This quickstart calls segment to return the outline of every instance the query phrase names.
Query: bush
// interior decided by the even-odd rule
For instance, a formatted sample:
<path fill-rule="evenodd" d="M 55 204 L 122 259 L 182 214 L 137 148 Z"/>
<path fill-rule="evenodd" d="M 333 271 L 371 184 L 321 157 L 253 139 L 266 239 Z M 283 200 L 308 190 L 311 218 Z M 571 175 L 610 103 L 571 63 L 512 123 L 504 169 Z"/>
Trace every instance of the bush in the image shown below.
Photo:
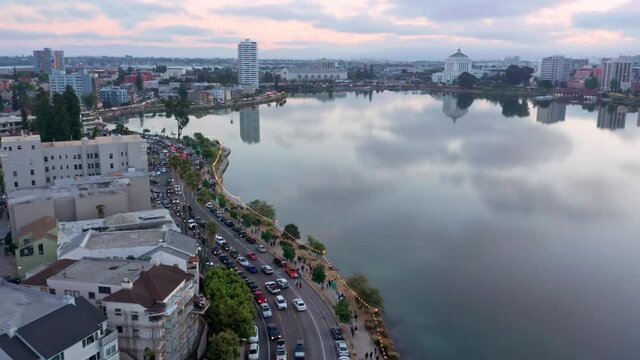
<path fill-rule="evenodd" d="M 294 259 L 296 255 L 295 250 L 292 245 L 288 242 L 284 241 L 279 242 L 283 248 L 283 254 L 284 258 L 290 261 Z"/>
<path fill-rule="evenodd" d="M 307 242 L 310 247 L 315 251 L 319 253 L 324 255 L 326 251 L 326 247 L 323 243 L 316 239 L 310 236 L 308 236 Z"/>
<path fill-rule="evenodd" d="M 312 274 L 312 280 L 317 283 L 320 284 L 325 283 L 323 282 L 327 279 L 326 278 L 325 268 L 323 264 L 318 264 L 313 267 Z"/>
<path fill-rule="evenodd" d="M 345 299 L 340 299 L 336 304 L 334 307 L 335 313 L 338 318 L 342 323 L 347 324 L 351 322 L 352 313 L 350 309 L 348 301 Z"/>
<path fill-rule="evenodd" d="M 351 289 L 355 291 L 358 295 L 361 298 L 370 305 L 383 311 L 384 309 L 384 304 L 383 299 L 380 293 L 380 290 L 369 285 L 368 280 L 366 276 L 360 273 L 356 273 L 347 280 L 347 283 Z"/>
<path fill-rule="evenodd" d="M 207 351 L 209 359 L 226 360 L 236 360 L 240 358 L 239 341 L 238 336 L 232 331 L 227 330 L 214 335 L 210 339 Z"/>
<path fill-rule="evenodd" d="M 248 338 L 253 330 L 254 320 L 256 315 L 253 301 L 253 297 L 250 290 L 240 276 L 236 273 L 220 267 L 215 267 L 208 270 L 204 283 L 203 293 L 209 299 L 211 304 L 206 313 L 209 325 L 213 331 L 217 333 L 229 330 L 233 331 L 236 335 L 242 338 Z"/>

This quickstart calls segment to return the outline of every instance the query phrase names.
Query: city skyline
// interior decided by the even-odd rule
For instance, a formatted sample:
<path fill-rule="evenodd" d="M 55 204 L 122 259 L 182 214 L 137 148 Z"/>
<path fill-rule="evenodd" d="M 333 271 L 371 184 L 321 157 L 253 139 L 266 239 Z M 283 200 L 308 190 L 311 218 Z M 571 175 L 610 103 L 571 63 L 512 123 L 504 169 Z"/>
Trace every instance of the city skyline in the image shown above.
<path fill-rule="evenodd" d="M 262 58 L 382 58 L 396 60 L 439 60 L 452 53 L 459 43 L 472 58 L 498 58 L 514 55 L 534 59 L 559 53 L 571 57 L 612 57 L 637 54 L 640 44 L 636 19 L 640 12 L 637 0 L 615 0 L 605 3 L 588 0 L 567 0 L 558 2 L 539 0 L 521 4 L 512 4 L 490 0 L 479 1 L 455 0 L 439 4 L 428 4 L 410 0 L 351 1 L 347 4 L 336 1 L 313 1 L 259 0 L 250 2 L 220 1 L 209 3 L 193 0 L 179 2 L 167 1 L 151 3 L 143 0 L 105 3 L 97 1 L 86 1 L 80 4 L 66 0 L 53 3 L 22 2 L 11 0 L 0 0 L 2 8 L 0 31 L 3 41 L 0 45 L 0 55 L 29 55 L 35 49 L 46 47 L 64 49 L 67 55 L 114 55 L 190 57 L 234 57 L 238 41 L 248 37 L 260 44 Z"/>

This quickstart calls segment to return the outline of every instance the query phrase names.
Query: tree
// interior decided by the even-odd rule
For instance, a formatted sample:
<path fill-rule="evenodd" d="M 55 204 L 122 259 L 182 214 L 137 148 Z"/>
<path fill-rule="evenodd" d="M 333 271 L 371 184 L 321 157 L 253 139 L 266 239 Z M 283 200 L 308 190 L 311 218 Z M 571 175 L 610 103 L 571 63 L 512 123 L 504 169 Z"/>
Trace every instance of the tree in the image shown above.
<path fill-rule="evenodd" d="M 53 124 L 54 135 L 53 137 L 54 141 L 66 141 L 72 139 L 71 133 L 69 127 L 69 114 L 67 111 L 67 103 L 62 94 L 54 93 L 52 100 L 53 120 Z"/>
<path fill-rule="evenodd" d="M 317 283 L 320 284 L 325 283 L 323 282 L 327 279 L 326 278 L 325 268 L 323 264 L 318 264 L 313 267 L 312 272 L 312 280 Z"/>
<path fill-rule="evenodd" d="M 97 105 L 97 99 L 96 95 L 92 92 L 92 93 L 82 96 L 82 102 L 87 108 L 91 109 L 95 109 Z"/>
<path fill-rule="evenodd" d="M 467 72 L 463 72 L 458 78 L 457 80 L 460 87 L 466 88 L 470 88 L 476 85 L 477 79 L 475 76 Z"/>
<path fill-rule="evenodd" d="M 539 87 L 546 89 L 551 89 L 553 88 L 553 84 L 551 80 L 541 80 L 538 85 L 539 85 Z"/>
<path fill-rule="evenodd" d="M 118 74 L 115 81 L 115 85 L 119 85 L 123 83 L 124 81 L 125 72 L 124 71 L 121 67 L 118 67 Z"/>
<path fill-rule="evenodd" d="M 253 330 L 255 316 L 256 314 L 251 291 L 246 285 L 244 280 L 236 273 L 221 267 L 213 267 L 207 273 L 204 282 L 203 293 L 209 299 L 211 304 L 206 313 L 209 325 L 214 333 L 230 330 L 234 332 L 241 338 L 248 338 Z"/>
<path fill-rule="evenodd" d="M 48 94 L 44 91 L 40 90 L 35 99 L 34 113 L 36 116 L 35 125 L 35 129 L 40 135 L 42 141 L 45 142 L 53 141 L 55 126 L 53 118 L 53 113 Z"/>
<path fill-rule="evenodd" d="M 213 199 L 214 195 L 212 191 L 207 188 L 202 187 L 198 192 L 197 196 L 197 200 L 199 204 L 205 204 L 209 202 Z"/>
<path fill-rule="evenodd" d="M 368 280 L 366 276 L 360 273 L 357 273 L 352 276 L 348 278 L 347 283 L 351 289 L 355 291 L 361 299 L 362 299 L 369 305 L 382 310 L 384 309 L 384 302 L 379 289 L 370 286 Z"/>
<path fill-rule="evenodd" d="M 165 73 L 167 70 L 167 66 L 165 65 L 156 65 L 153 71 L 156 72 L 161 73 Z"/>
<path fill-rule="evenodd" d="M 316 239 L 310 236 L 308 236 L 307 241 L 308 245 L 316 252 L 322 254 L 326 253 L 326 247 L 323 243 Z"/>
<path fill-rule="evenodd" d="M 295 224 L 291 223 L 284 226 L 284 237 L 291 240 L 299 240 L 300 238 L 300 233 L 298 228 Z"/>
<path fill-rule="evenodd" d="M 164 102 L 166 115 L 167 118 L 174 117 L 176 121 L 178 130 L 177 134 L 177 138 L 180 139 L 182 132 L 183 128 L 187 126 L 189 122 L 189 116 L 188 112 L 190 107 L 190 102 L 187 100 L 185 100 L 181 97 L 173 97 L 162 101 Z"/>
<path fill-rule="evenodd" d="M 274 207 L 266 202 L 262 200 L 257 199 L 252 201 L 248 204 L 249 207 L 259 214 L 271 220 L 275 220 L 276 214 Z"/>
<path fill-rule="evenodd" d="M 352 317 L 352 313 L 347 300 L 345 299 L 340 299 L 336 304 L 334 307 L 335 313 L 337 317 L 342 323 L 347 324 L 351 322 Z"/>
<path fill-rule="evenodd" d="M 619 84 L 618 80 L 614 78 L 615 79 L 611 79 L 610 83 L 610 87 L 609 87 L 611 91 L 619 91 Z"/>
<path fill-rule="evenodd" d="M 296 253 L 294 248 L 293 247 L 290 243 L 285 241 L 280 242 L 283 248 L 283 257 L 288 260 L 290 261 L 294 259 L 296 257 Z"/>
<path fill-rule="evenodd" d="M 136 89 L 139 91 L 142 91 L 143 89 L 143 82 L 142 77 L 140 72 L 138 71 L 136 75 L 135 82 Z"/>
<path fill-rule="evenodd" d="M 261 233 L 261 239 L 267 242 L 274 240 L 274 239 L 278 237 L 273 233 L 271 229 L 269 228 Z"/>
<path fill-rule="evenodd" d="M 226 330 L 212 336 L 210 339 L 207 349 L 207 354 L 209 359 L 224 360 L 236 360 L 240 358 L 239 341 L 239 337 L 232 331 Z"/>
<path fill-rule="evenodd" d="M 462 93 L 457 96 L 457 107 L 462 110 L 466 110 L 467 109 L 473 104 L 474 100 L 474 96 L 471 94 L 466 93 Z"/>
<path fill-rule="evenodd" d="M 503 97 L 499 99 L 499 103 L 502 108 L 502 115 L 506 117 L 524 117 L 529 116 L 529 111 L 528 104 L 527 100 L 523 98 L 521 100 L 516 97 Z"/>
<path fill-rule="evenodd" d="M 217 233 L 218 229 L 218 228 L 217 224 L 213 221 L 208 221 L 206 224 L 205 228 L 206 234 L 209 240 L 213 240 L 213 239 Z"/>
<path fill-rule="evenodd" d="M 67 127 L 68 127 L 71 139 L 76 140 L 81 139 L 82 135 L 82 125 L 80 117 L 81 112 L 80 105 L 79 101 L 72 87 L 68 85 L 62 95 L 63 99 L 65 103 L 68 116 L 67 119 L 68 124 Z"/>
<path fill-rule="evenodd" d="M 598 84 L 598 79 L 595 77 L 589 77 L 591 78 L 587 78 L 584 83 L 585 88 L 591 89 L 595 89 L 598 88 L 599 82 Z"/>

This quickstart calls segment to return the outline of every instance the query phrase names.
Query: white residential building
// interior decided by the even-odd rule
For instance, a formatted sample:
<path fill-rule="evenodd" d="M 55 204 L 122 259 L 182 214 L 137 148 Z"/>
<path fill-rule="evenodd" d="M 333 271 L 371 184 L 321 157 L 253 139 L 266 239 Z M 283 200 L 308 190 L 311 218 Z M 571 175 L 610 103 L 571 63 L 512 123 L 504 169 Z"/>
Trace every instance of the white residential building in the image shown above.
<path fill-rule="evenodd" d="M 39 135 L 24 135 L 18 136 L 2 137 L 0 144 L 0 159 L 5 174 L 4 179 L 7 192 L 18 190 L 47 186 L 53 183 L 58 179 L 105 175 L 133 171 L 148 172 L 147 159 L 147 146 L 146 141 L 137 135 L 101 137 L 73 141 L 41 142 Z"/>
<path fill-rule="evenodd" d="M 444 71 L 432 74 L 432 81 L 435 83 L 441 83 L 450 84 L 454 82 L 462 73 L 467 72 L 473 74 L 472 65 L 472 60 L 466 55 L 461 52 L 460 48 L 458 48 L 457 52 L 451 55 L 445 60 L 445 64 Z"/>
<path fill-rule="evenodd" d="M 258 55 L 257 42 L 246 39 L 238 43 L 238 83 L 242 86 L 252 86 L 258 89 L 259 83 L 259 72 Z"/>
<path fill-rule="evenodd" d="M 573 68 L 572 60 L 563 56 L 559 56 L 555 56 L 547 57 L 542 59 L 540 64 L 539 73 L 539 80 L 548 80 L 556 84 L 568 81 L 571 72 Z"/>
<path fill-rule="evenodd" d="M 611 85 L 612 81 L 617 82 L 617 89 L 621 89 L 623 83 L 629 82 L 631 76 L 634 63 L 631 59 L 619 58 L 604 61 L 603 66 L 603 75 L 602 86 L 603 90 L 612 90 Z"/>
<path fill-rule="evenodd" d="M 118 106 L 129 103 L 132 101 L 127 89 L 116 86 L 109 86 L 100 89 L 99 93 L 100 95 L 100 99 L 103 104 L 107 104 L 111 106 Z"/>
<path fill-rule="evenodd" d="M 346 70 L 338 67 L 336 60 L 321 59 L 314 62 L 311 66 L 305 67 L 294 67 L 284 68 L 280 73 L 282 80 L 287 81 L 308 82 L 345 80 L 348 78 Z"/>
<path fill-rule="evenodd" d="M 67 86 L 71 86 L 73 89 L 80 102 L 82 101 L 82 96 L 90 94 L 94 92 L 93 79 L 92 75 L 83 69 L 75 73 L 70 73 L 68 74 L 64 71 L 52 71 L 49 76 L 50 94 L 59 93 L 63 93 L 66 89 Z"/>
<path fill-rule="evenodd" d="M 0 359 L 7 360 L 41 359 L 56 360 L 72 359 L 95 360 L 119 360 L 118 332 L 107 327 L 107 316 L 83 297 L 59 296 L 21 286 L 8 283 L 0 278 Z"/>
<path fill-rule="evenodd" d="M 505 57 L 503 61 L 503 67 L 506 68 L 513 65 L 518 66 L 520 66 L 520 57 L 518 56 L 514 56 L 510 57 Z"/>
<path fill-rule="evenodd" d="M 101 309 L 109 316 L 109 327 L 116 329 L 120 341 L 119 346 L 122 351 L 139 359 L 143 358 L 145 349 L 149 348 L 154 352 L 156 359 L 185 359 L 192 347 L 199 338 L 198 334 L 202 330 L 197 320 L 206 309 L 206 302 L 198 302 L 197 277 L 173 266 L 162 265 L 156 260 L 147 261 L 85 258 L 75 261 L 61 260 L 39 273 L 24 281 L 24 285 L 45 292 L 75 294 L 86 298 Z"/>

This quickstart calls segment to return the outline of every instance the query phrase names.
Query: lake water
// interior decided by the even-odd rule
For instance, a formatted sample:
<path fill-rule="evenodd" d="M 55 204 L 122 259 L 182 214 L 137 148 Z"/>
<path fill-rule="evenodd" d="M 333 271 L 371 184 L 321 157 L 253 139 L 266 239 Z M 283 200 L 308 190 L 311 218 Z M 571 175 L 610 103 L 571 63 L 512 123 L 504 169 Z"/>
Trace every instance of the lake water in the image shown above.
<path fill-rule="evenodd" d="M 352 93 L 289 98 L 284 107 L 266 106 L 220 115 L 193 117 L 184 134 L 199 133 L 221 139 L 232 151 L 224 185 L 247 201 L 259 198 L 275 205 L 281 223 L 296 222 L 304 234 L 312 234 L 329 245 L 329 257 L 345 274 L 363 271 L 382 292 L 386 302 L 386 318 L 404 359 L 640 359 L 640 238 L 640 118 L 629 109 L 613 106 L 588 111 L 577 105 L 551 104 L 535 107 L 532 101 L 513 99 L 482 100 L 464 96 L 392 93 L 386 92 L 362 95 Z M 161 117 L 127 120 L 130 129 L 175 132 L 175 121 Z"/>

